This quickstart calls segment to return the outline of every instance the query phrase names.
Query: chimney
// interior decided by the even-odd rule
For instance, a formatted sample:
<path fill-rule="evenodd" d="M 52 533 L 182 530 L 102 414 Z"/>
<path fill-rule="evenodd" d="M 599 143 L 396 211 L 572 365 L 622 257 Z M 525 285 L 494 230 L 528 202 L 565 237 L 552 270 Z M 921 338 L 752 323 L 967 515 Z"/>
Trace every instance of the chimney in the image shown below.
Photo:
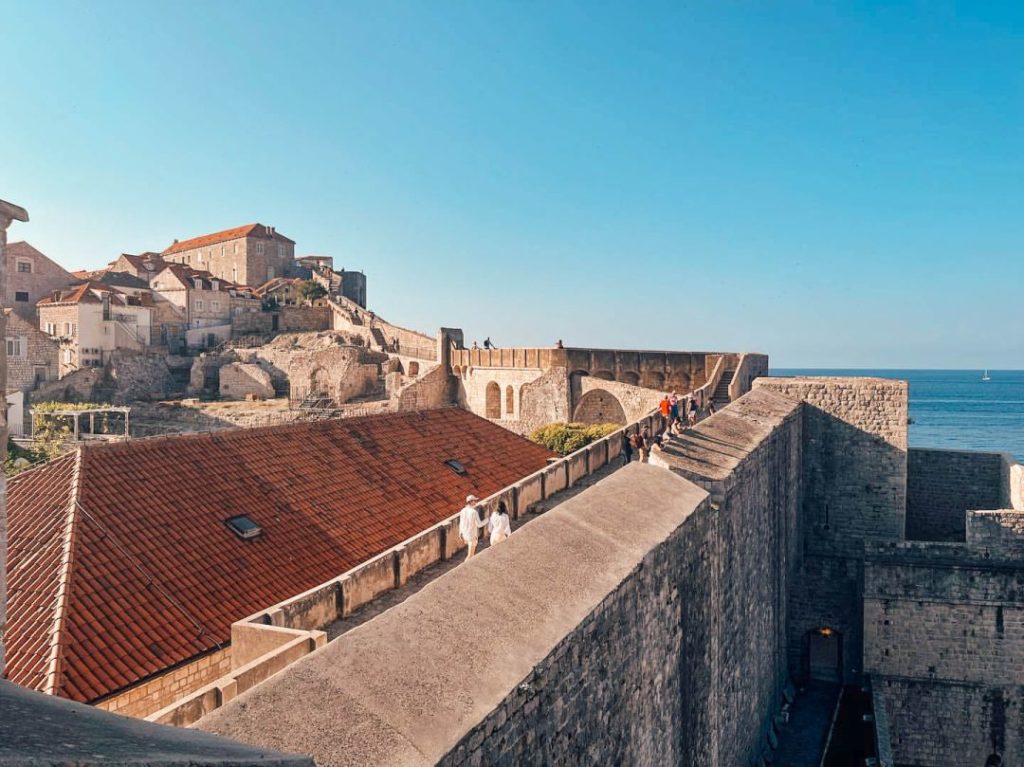
<path fill-rule="evenodd" d="M 180 242 L 179 241 L 178 239 L 174 239 L 172 245 L 176 245 Z"/>

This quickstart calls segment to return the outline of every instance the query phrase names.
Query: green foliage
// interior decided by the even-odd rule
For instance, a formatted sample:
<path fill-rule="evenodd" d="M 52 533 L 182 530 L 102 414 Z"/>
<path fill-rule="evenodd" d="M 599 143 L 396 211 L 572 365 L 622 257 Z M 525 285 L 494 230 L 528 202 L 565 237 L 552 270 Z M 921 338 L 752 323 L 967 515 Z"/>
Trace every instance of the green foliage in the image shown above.
<path fill-rule="evenodd" d="M 301 282 L 298 288 L 298 293 L 299 297 L 302 301 L 310 303 L 327 295 L 327 292 L 323 285 L 314 280 L 308 280 Z"/>
<path fill-rule="evenodd" d="M 576 451 L 595 441 L 599 440 L 621 428 L 620 425 L 608 423 L 592 425 L 577 423 L 556 422 L 538 428 L 529 435 L 531 440 L 546 447 L 554 452 L 565 455 Z"/>
<path fill-rule="evenodd" d="M 55 458 L 65 452 L 67 443 L 72 439 L 74 434 L 73 417 L 69 415 L 55 415 L 56 411 L 98 409 L 110 407 L 110 404 L 70 402 L 39 402 L 32 406 L 33 414 L 33 446 L 32 451 L 46 458 Z M 112 414 L 97 413 L 94 417 L 98 431 L 109 431 Z"/>
<path fill-rule="evenodd" d="M 33 449 L 25 449 L 16 444 L 10 437 L 8 440 L 7 457 L 3 465 L 4 474 L 9 477 L 13 476 L 35 464 L 50 458 L 47 454 Z"/>

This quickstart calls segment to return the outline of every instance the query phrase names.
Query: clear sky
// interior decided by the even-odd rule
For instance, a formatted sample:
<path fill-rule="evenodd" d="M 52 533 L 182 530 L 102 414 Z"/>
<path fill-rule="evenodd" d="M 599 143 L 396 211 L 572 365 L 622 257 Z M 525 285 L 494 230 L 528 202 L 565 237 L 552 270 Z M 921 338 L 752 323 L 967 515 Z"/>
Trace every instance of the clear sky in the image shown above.
<path fill-rule="evenodd" d="M 164 249 L 171 241 L 259 220 L 297 240 L 297 253 L 333 254 L 337 266 L 366 270 L 371 308 L 394 322 L 432 332 L 440 325 L 464 327 L 470 340 L 490 335 L 498 345 L 568 344 L 631 348 L 754 350 L 769 352 L 775 366 L 1021 368 L 1024 356 L 1024 4 L 1018 2 L 833 4 L 714 0 L 704 3 L 421 2 L 0 2 L 0 197 L 27 207 L 33 221 L 12 226 L 11 240 L 26 239 L 69 268 L 98 267 L 121 253 Z"/>

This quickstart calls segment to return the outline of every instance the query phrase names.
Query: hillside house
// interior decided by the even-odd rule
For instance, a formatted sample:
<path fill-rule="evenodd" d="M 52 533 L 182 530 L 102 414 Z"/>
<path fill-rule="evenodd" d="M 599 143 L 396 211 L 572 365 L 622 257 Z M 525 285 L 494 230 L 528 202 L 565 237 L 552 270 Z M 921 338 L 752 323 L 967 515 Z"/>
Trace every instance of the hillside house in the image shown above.
<path fill-rule="evenodd" d="M 39 326 L 42 331 L 57 341 L 60 347 L 59 371 L 60 377 L 78 368 L 102 366 L 116 350 L 142 351 L 151 344 L 151 314 L 152 300 L 148 295 L 132 296 L 113 286 L 94 281 L 90 281 L 54 292 L 38 302 Z"/>
<path fill-rule="evenodd" d="M 215 340 L 225 340 L 230 337 L 232 317 L 245 313 L 260 311 L 261 300 L 250 287 L 231 283 L 214 276 L 210 272 L 197 270 L 180 264 L 171 263 L 167 265 L 150 283 L 154 296 L 154 304 L 161 307 L 162 316 L 173 311 L 186 330 L 190 346 L 211 346 L 211 337 Z"/>
<path fill-rule="evenodd" d="M 5 389 L 8 394 L 15 392 L 28 392 L 35 388 L 38 384 L 57 379 L 59 368 L 59 346 L 55 340 L 43 332 L 34 324 L 26 320 L 9 308 L 3 310 L 6 317 L 6 344 L 7 364 Z"/>
<path fill-rule="evenodd" d="M 231 623 L 337 576 L 457 513 L 470 491 L 483 498 L 546 466 L 548 450 L 463 410 L 441 409 L 105 444 L 88 444 L 37 469 L 18 474 L 8 485 L 9 613 L 7 639 L 7 676 L 17 684 L 142 717 L 231 670 Z M 63 600 L 56 597 L 66 583 L 71 590 Z M 445 462 L 458 461 L 459 472 Z"/>
<path fill-rule="evenodd" d="M 37 317 L 36 304 L 41 298 L 55 290 L 62 288 L 77 281 L 74 276 L 27 242 L 13 242 L 7 246 L 5 254 L 7 283 L 4 298 L 4 306 L 10 308 L 19 316 L 34 323 Z"/>
<path fill-rule="evenodd" d="M 277 277 L 290 275 L 294 268 L 295 242 L 276 231 L 274 227 L 256 223 L 197 237 L 180 242 L 176 241 L 161 253 L 161 257 L 168 262 L 182 264 L 201 271 L 207 271 L 214 277 L 238 285 L 258 285 Z"/>
<path fill-rule="evenodd" d="M 151 252 L 145 252 L 141 254 L 121 254 L 119 258 L 109 264 L 105 271 L 129 274 L 148 283 L 161 271 L 166 267 L 167 263 L 159 253 Z"/>

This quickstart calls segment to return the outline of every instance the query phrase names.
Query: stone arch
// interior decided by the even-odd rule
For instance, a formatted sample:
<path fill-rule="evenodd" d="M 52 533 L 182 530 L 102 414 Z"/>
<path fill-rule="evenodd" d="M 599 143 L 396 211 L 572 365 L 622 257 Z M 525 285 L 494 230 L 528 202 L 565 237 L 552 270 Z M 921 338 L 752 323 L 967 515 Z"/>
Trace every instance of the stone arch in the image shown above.
<path fill-rule="evenodd" d="M 419 363 L 416 361 L 410 361 L 408 364 L 408 375 L 413 377 L 418 376 L 419 372 Z"/>
<path fill-rule="evenodd" d="M 496 382 L 492 381 L 487 384 L 485 391 L 485 417 L 493 419 L 497 419 L 501 417 L 501 386 Z"/>
<path fill-rule="evenodd" d="M 505 415 L 508 417 L 513 417 L 515 410 L 514 404 L 515 400 L 514 390 L 512 386 L 508 385 L 505 391 Z"/>
<path fill-rule="evenodd" d="M 462 378 L 462 369 L 460 365 L 455 365 L 452 370 L 453 375 L 457 378 Z"/>
<path fill-rule="evenodd" d="M 613 423 L 623 425 L 627 422 L 624 410 L 618 399 L 608 391 L 599 388 L 585 392 L 574 409 L 572 421 L 590 424 L 605 423 Z"/>
<path fill-rule="evenodd" d="M 613 372 L 609 370 L 600 370 L 593 373 L 592 376 L 601 380 L 610 381 L 614 381 L 615 377 Z"/>
<path fill-rule="evenodd" d="M 665 377 L 663 373 L 655 371 L 650 371 L 644 377 L 644 386 L 647 388 L 658 389 L 660 390 L 664 388 L 665 382 Z"/>
<path fill-rule="evenodd" d="M 621 382 L 633 385 L 640 385 L 640 377 L 638 373 L 631 371 L 620 373 L 619 379 Z"/>

